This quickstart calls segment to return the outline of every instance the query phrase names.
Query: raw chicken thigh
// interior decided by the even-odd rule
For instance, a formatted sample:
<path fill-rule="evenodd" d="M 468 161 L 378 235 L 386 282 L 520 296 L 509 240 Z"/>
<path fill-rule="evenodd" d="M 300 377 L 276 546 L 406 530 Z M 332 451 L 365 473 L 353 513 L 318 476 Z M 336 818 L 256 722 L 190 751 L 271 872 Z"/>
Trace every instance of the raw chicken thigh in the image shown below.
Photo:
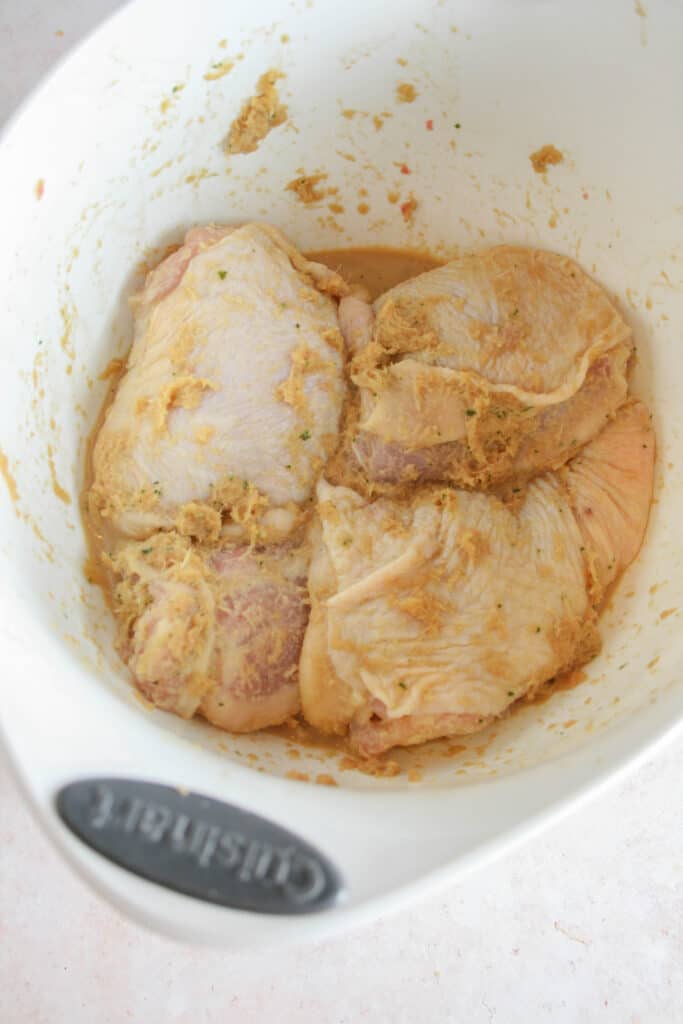
<path fill-rule="evenodd" d="M 342 370 L 342 343 L 335 299 L 347 290 L 341 278 L 323 266 L 307 261 L 276 229 L 264 224 L 251 224 L 235 229 L 211 227 L 190 231 L 183 246 L 149 275 L 143 291 L 134 299 L 135 336 L 127 368 L 98 437 L 93 454 L 94 481 L 89 495 L 92 506 L 116 531 L 139 539 L 158 529 L 173 528 L 184 535 L 215 541 L 221 532 L 232 540 L 282 540 L 299 524 L 301 506 L 311 498 L 320 470 L 336 447 L 345 388 Z"/>
<path fill-rule="evenodd" d="M 313 528 L 313 557 L 309 578 L 312 607 L 300 664 L 302 707 L 307 720 L 325 732 L 346 733 L 360 754 L 371 756 L 396 745 L 409 745 L 440 736 L 477 731 L 559 671 L 583 662 L 597 651 L 596 610 L 610 581 L 637 555 L 645 529 L 652 494 L 654 443 L 648 410 L 638 402 L 624 405 L 612 423 L 564 469 L 538 477 L 509 505 L 492 495 L 435 486 L 416 488 L 409 497 L 368 500 L 352 490 L 322 482 L 318 485 L 319 519 Z"/>
<path fill-rule="evenodd" d="M 366 481 L 380 485 L 441 480 L 485 490 L 510 477 L 523 478 L 559 466 L 599 431 L 627 396 L 627 366 L 632 350 L 630 331 L 604 292 L 573 261 L 552 253 L 520 247 L 502 246 L 456 260 L 395 286 L 370 306 L 354 295 L 342 300 L 339 321 L 353 359 L 349 372 L 360 390 L 355 415 L 357 428 L 349 437 L 334 473 L 334 481 L 363 487 Z"/>
<path fill-rule="evenodd" d="M 134 300 L 135 337 L 128 364 L 94 447 L 90 510 L 108 540 L 107 563 L 114 579 L 113 604 L 119 623 L 119 648 L 143 694 L 155 704 L 189 718 L 197 712 L 221 727 L 240 732 L 280 723 L 299 709 L 297 665 L 309 608 L 305 586 L 308 565 L 301 534 L 318 476 L 336 445 L 344 395 L 343 350 L 335 298 L 347 291 L 342 279 L 324 267 L 304 259 L 275 228 L 254 223 L 237 229 L 210 227 L 190 231 L 183 246 L 148 276 L 144 289 Z"/>
<path fill-rule="evenodd" d="M 282 545 L 257 550 L 239 545 L 222 550 L 201 549 L 174 531 L 156 533 L 145 541 L 124 544 L 111 563 L 118 580 L 113 599 L 120 624 L 119 648 L 144 696 L 156 705 L 188 718 L 198 712 L 215 725 L 236 732 L 249 731 L 281 722 L 299 710 L 297 666 L 308 613 L 306 589 L 307 560 L 300 549 Z"/>

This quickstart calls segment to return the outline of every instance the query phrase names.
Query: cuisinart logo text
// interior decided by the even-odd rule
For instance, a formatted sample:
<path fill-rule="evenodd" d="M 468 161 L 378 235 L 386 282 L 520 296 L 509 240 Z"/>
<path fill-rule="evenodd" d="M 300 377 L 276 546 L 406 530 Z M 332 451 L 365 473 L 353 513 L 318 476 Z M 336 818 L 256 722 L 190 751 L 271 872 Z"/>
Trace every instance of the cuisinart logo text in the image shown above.
<path fill-rule="evenodd" d="M 93 789 L 93 801 L 90 825 L 98 830 L 113 829 L 143 838 L 147 843 L 165 845 L 172 853 L 189 857 L 202 869 L 220 868 L 233 873 L 235 878 L 244 884 L 257 883 L 266 887 L 280 887 L 292 901 L 305 903 L 317 899 L 325 885 L 325 875 L 320 865 L 311 857 L 291 846 L 282 848 L 261 840 L 250 839 L 242 834 L 171 809 L 162 803 L 150 802 L 138 797 L 120 798 L 108 787 L 100 784 Z"/>
<path fill-rule="evenodd" d="M 307 843 L 266 819 L 213 799 L 158 784 L 124 779 L 92 779 L 70 784 L 61 791 L 56 802 L 62 818 L 81 839 L 116 863 L 145 877 L 189 895 L 236 908 L 272 913 L 306 913 L 332 904 L 341 893 L 342 881 L 333 866 Z"/>

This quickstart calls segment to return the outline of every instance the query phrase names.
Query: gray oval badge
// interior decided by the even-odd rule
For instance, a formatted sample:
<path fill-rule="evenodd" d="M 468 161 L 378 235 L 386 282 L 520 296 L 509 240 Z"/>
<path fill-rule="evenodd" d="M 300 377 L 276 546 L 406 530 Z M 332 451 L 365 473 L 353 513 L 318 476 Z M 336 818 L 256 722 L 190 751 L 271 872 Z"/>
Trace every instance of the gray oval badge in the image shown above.
<path fill-rule="evenodd" d="M 302 839 L 264 818 L 212 798 L 158 784 L 121 778 L 96 778 L 74 782 L 59 790 L 56 807 L 63 821 L 86 844 L 124 868 L 154 882 L 184 894 L 230 908 L 270 914 L 304 914 L 332 907 L 341 897 L 344 887 L 342 878 L 330 861 Z"/>

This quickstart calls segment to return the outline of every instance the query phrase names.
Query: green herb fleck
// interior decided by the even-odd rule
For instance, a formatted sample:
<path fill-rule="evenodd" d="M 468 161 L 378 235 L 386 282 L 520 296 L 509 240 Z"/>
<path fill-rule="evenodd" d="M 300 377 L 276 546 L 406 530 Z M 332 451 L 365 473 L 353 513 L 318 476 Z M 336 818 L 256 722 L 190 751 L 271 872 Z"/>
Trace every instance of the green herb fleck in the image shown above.
<path fill-rule="evenodd" d="M 140 550 L 143 555 L 146 555 L 152 552 L 153 548 L 151 547 L 147 547 Z"/>
<path fill-rule="evenodd" d="M 460 129 L 461 128 L 461 124 L 460 122 L 456 122 L 454 126 L 456 129 Z"/>
<path fill-rule="evenodd" d="M 243 490 L 248 490 L 249 486 L 249 481 L 247 480 L 243 480 L 242 482 Z"/>
<path fill-rule="evenodd" d="M 306 429 L 299 436 L 301 440 L 306 441 L 310 439 L 311 435 L 311 434 L 310 430 Z"/>
<path fill-rule="evenodd" d="M 503 605 L 502 602 L 498 602 L 496 606 L 498 609 L 502 609 Z"/>
<path fill-rule="evenodd" d="M 288 470 L 291 470 L 292 467 L 291 462 L 290 464 L 286 464 L 284 468 Z"/>
<path fill-rule="evenodd" d="M 300 323 L 296 322 L 295 324 L 295 328 L 298 329 L 300 328 Z"/>
<path fill-rule="evenodd" d="M 513 486 L 512 491 L 513 494 L 520 493 L 521 489 L 520 487 L 514 487 Z"/>
<path fill-rule="evenodd" d="M 515 695 L 515 691 L 509 690 L 507 693 L 509 697 L 513 697 Z"/>
<path fill-rule="evenodd" d="M 467 409 L 466 412 L 467 417 L 471 417 L 476 415 L 476 410 L 474 409 Z"/>
<path fill-rule="evenodd" d="M 226 271 L 222 269 L 217 271 L 218 275 L 221 280 L 225 279 L 227 275 L 227 271 Z"/>
<path fill-rule="evenodd" d="M 405 690 L 406 688 L 407 690 L 407 684 L 402 680 L 401 679 L 398 683 L 398 686 Z"/>
<path fill-rule="evenodd" d="M 519 308 L 516 307 L 512 313 L 512 317 L 514 317 L 518 316 L 519 312 Z"/>
<path fill-rule="evenodd" d="M 536 633 L 540 633 L 541 631 L 541 627 L 539 626 L 537 626 L 535 630 Z"/>

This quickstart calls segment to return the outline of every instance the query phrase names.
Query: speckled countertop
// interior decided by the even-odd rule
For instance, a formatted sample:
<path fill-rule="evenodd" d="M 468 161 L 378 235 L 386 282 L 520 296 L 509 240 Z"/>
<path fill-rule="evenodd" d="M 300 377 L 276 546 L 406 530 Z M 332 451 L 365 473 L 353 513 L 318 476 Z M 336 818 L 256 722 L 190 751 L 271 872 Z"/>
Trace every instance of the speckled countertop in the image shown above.
<path fill-rule="evenodd" d="M 23 805 L 5 762 L 0 760 L 0 1024 L 118 1024 L 124 1022 L 191 1024 L 269 1022 L 432 1022 L 534 1024 L 538 1021 L 631 1024 L 673 1024 L 683 1016 L 683 825 L 679 782 L 683 774 L 683 736 L 679 736 L 626 780 L 524 847 L 426 902 L 335 941 L 284 953 L 236 955 L 177 945 L 139 929 L 99 900 L 72 874 L 42 836 Z M 0 0 L 0 122 L 5 119 L 31 86 L 60 55 L 118 4 L 117 0 Z"/>

